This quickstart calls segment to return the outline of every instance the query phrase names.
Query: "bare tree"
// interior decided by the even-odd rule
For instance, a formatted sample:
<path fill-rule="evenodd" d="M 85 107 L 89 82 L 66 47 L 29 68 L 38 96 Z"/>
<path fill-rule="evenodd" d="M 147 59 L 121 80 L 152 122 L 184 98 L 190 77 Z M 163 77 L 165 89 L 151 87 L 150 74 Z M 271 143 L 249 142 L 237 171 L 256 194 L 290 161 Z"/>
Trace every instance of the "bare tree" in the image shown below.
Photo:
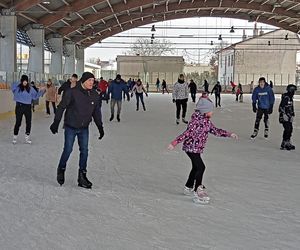
<path fill-rule="evenodd" d="M 153 40 L 145 38 L 140 38 L 132 45 L 129 54 L 133 55 L 148 56 L 159 56 L 163 55 L 172 54 L 174 53 L 174 49 L 172 47 L 172 43 L 169 41 L 164 39 L 162 40 Z"/>

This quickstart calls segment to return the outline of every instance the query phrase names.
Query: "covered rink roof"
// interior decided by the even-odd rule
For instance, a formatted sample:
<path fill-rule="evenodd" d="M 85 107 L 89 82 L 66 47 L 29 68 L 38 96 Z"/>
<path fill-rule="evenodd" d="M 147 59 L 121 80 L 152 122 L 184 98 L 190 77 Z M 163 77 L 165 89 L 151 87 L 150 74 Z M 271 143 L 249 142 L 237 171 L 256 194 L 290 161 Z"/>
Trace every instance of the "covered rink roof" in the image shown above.
<path fill-rule="evenodd" d="M 259 22 L 270 25 L 297 33 L 300 33 L 300 0 L 188 0 L 47 0 L 21 0 L 17 1 L 5 0 L 0 0 L 0 6 L 3 15 L 13 13 L 17 14 L 18 20 L 18 29 L 24 29 L 31 24 L 40 24 L 44 26 L 46 30 L 46 36 L 53 34 L 59 34 L 66 40 L 70 40 L 84 47 L 88 47 L 104 39 L 112 36 L 118 33 L 140 26 L 161 21 L 193 17 L 223 17 L 240 19 Z"/>

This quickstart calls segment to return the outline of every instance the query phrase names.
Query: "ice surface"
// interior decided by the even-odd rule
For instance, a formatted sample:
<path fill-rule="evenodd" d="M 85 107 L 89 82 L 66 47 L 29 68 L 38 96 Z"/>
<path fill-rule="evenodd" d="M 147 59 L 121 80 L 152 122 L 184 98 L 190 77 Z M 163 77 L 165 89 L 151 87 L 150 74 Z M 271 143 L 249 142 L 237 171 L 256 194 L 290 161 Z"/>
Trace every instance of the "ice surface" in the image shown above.
<path fill-rule="evenodd" d="M 32 136 L 33 145 L 23 144 L 24 120 L 17 145 L 11 145 L 12 131 L 14 118 L 0 121 L 0 249 L 6 250 L 17 249 L 27 250 L 42 249 L 57 250 L 128 249 L 132 250 L 165 249 L 204 249 L 230 250 L 237 249 L 300 249 L 300 158 L 299 154 L 300 142 L 300 101 L 296 102 L 297 115 L 293 138 L 296 145 L 296 152 L 279 151 L 282 130 L 278 120 L 277 106 L 271 118 L 270 137 L 269 141 L 263 140 L 262 129 L 256 141 L 250 141 L 249 137 L 253 130 L 254 116 L 252 112 L 249 96 L 245 96 L 245 103 L 236 103 L 232 95 L 223 96 L 223 108 L 215 111 L 213 120 L 218 127 L 233 131 L 241 136 L 238 142 L 228 139 L 221 139 L 210 136 L 208 144 L 203 156 L 206 166 L 204 182 L 212 199 L 210 205 L 196 206 L 191 197 L 182 196 L 183 187 L 191 167 L 189 160 L 179 146 L 172 152 L 166 150 L 167 144 L 186 128 L 184 124 L 175 125 L 175 107 L 171 100 L 171 95 L 163 95 L 152 94 L 146 100 L 147 111 L 135 112 L 135 101 L 124 103 L 121 123 L 107 121 L 109 117 L 109 106 L 104 102 L 103 107 L 106 135 L 102 141 L 98 141 L 98 133 L 94 123 L 90 129 L 90 144 L 88 176 L 94 185 L 92 190 L 85 190 L 77 187 L 78 148 L 76 143 L 68 165 L 65 185 L 61 188 L 56 182 L 56 168 L 63 146 L 63 130 L 59 130 L 59 135 L 52 135 L 48 129 L 53 118 L 46 118 L 42 112 L 34 113 Z M 195 104 L 189 102 L 189 117 Z"/>

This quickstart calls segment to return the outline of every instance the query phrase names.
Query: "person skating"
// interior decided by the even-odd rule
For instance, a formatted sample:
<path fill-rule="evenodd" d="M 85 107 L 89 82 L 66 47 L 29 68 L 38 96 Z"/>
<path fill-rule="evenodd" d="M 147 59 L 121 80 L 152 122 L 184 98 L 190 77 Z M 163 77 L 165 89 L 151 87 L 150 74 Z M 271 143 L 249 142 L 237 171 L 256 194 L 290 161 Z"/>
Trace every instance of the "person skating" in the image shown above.
<path fill-rule="evenodd" d="M 75 87 L 77 84 L 78 80 L 78 76 L 77 74 L 73 74 L 71 78 L 62 84 L 60 88 L 58 90 L 58 95 L 61 95 L 62 92 L 62 97 L 63 97 L 66 91 L 70 89 Z"/>
<path fill-rule="evenodd" d="M 182 109 L 182 122 L 186 124 L 188 123 L 185 119 L 187 110 L 188 94 L 188 84 L 185 82 L 183 74 L 180 74 L 178 80 L 174 85 L 173 90 L 173 103 L 176 103 L 176 123 L 178 126 L 180 119 L 181 107 Z"/>
<path fill-rule="evenodd" d="M 211 198 L 207 194 L 204 186 L 202 182 L 203 176 L 205 170 L 205 166 L 201 157 L 205 147 L 208 138 L 208 134 L 210 133 L 216 136 L 223 137 L 231 137 L 236 139 L 238 138 L 236 134 L 228 132 L 224 130 L 216 128 L 210 119 L 213 113 L 213 109 L 214 103 L 204 94 L 199 100 L 197 104 L 194 112 L 189 123 L 186 131 L 180 135 L 173 141 L 171 143 L 168 148 L 172 151 L 176 145 L 183 142 L 183 149 L 191 160 L 192 164 L 192 169 L 190 173 L 187 181 L 184 188 L 184 194 L 187 195 L 194 196 L 193 202 L 198 203 L 207 204 Z"/>
<path fill-rule="evenodd" d="M 139 109 L 139 101 L 141 101 L 143 108 L 144 111 L 146 111 L 144 100 L 143 94 L 145 93 L 145 94 L 148 98 L 148 94 L 145 89 L 140 79 L 138 79 L 135 86 L 133 87 L 131 97 L 133 97 L 134 92 L 136 95 L 137 104 L 137 108 L 136 111 L 140 110 Z"/>
<path fill-rule="evenodd" d="M 12 89 L 14 100 L 16 103 L 15 112 L 16 120 L 14 128 L 13 144 L 17 144 L 17 139 L 20 127 L 22 123 L 22 118 L 24 114 L 26 123 L 25 143 L 30 144 L 32 143 L 30 136 L 31 131 L 32 117 L 32 101 L 37 99 L 42 96 L 45 92 L 45 88 L 41 87 L 38 92 L 29 84 L 29 80 L 27 75 L 22 75 L 20 81 L 14 82 L 11 89 Z"/>
<path fill-rule="evenodd" d="M 147 81 L 146 86 L 147 93 L 149 93 L 149 81 L 148 83 Z"/>
<path fill-rule="evenodd" d="M 282 95 L 281 101 L 279 107 L 279 121 L 283 126 L 284 129 L 282 142 L 281 145 L 281 149 L 284 150 L 284 149 L 289 150 L 295 150 L 295 146 L 291 144 L 291 138 L 293 130 L 293 120 L 295 115 L 294 108 L 293 99 L 294 95 L 297 90 L 296 86 L 292 84 L 289 84 L 286 89 L 287 92 Z"/>
<path fill-rule="evenodd" d="M 163 78 L 162 85 L 162 94 L 166 93 L 164 92 L 166 91 L 169 95 L 169 92 L 167 88 L 167 84 L 165 80 Z"/>
<path fill-rule="evenodd" d="M 117 121 L 120 122 L 120 118 L 122 103 L 122 92 L 125 92 L 128 101 L 130 101 L 130 98 L 128 89 L 126 83 L 122 80 L 121 75 L 118 74 L 115 80 L 113 80 L 108 89 L 108 97 L 109 99 L 111 94 L 111 114 L 110 121 L 113 121 L 114 117 L 115 107 L 116 104 L 117 106 Z"/>
<path fill-rule="evenodd" d="M 161 91 L 160 90 L 160 82 L 159 78 L 157 78 L 156 85 L 157 92 Z"/>
<path fill-rule="evenodd" d="M 236 94 L 235 93 L 236 84 L 232 81 L 230 81 L 230 82 L 232 89 L 232 94 Z"/>
<path fill-rule="evenodd" d="M 252 135 L 251 134 L 251 139 L 253 139 L 257 137 L 259 130 L 260 121 L 264 115 L 264 122 L 265 126 L 264 137 L 268 139 L 269 129 L 269 116 L 273 111 L 273 107 L 275 100 L 274 94 L 272 89 L 266 82 L 265 78 L 261 77 L 260 79 L 259 77 L 259 86 L 258 86 L 253 90 L 252 97 L 252 104 L 253 112 L 256 113 L 256 118 L 255 122 L 254 131 Z"/>
<path fill-rule="evenodd" d="M 211 92 L 211 96 L 214 92 L 215 96 L 215 106 L 218 107 L 218 106 L 221 107 L 221 95 L 222 89 L 221 85 L 219 81 L 217 81 L 217 83 L 213 88 Z"/>
<path fill-rule="evenodd" d="M 104 77 L 100 77 L 100 81 L 98 85 L 98 89 L 100 92 L 101 101 L 102 100 L 107 100 L 107 92 L 108 86 L 109 86 L 107 81 L 102 78 Z"/>
<path fill-rule="evenodd" d="M 93 118 L 95 123 L 98 128 L 100 134 L 99 139 L 101 140 L 104 135 L 102 120 L 100 101 L 100 97 L 97 92 L 93 89 L 94 79 L 94 75 L 89 72 L 84 72 L 77 86 L 67 91 L 63 97 L 62 100 L 58 106 L 54 121 L 50 127 L 51 132 L 54 134 L 58 133 L 58 128 L 64 112 L 66 109 L 64 123 L 64 130 L 65 137 L 63 153 L 62 153 L 57 170 L 57 182 L 61 185 L 63 185 L 65 180 L 65 171 L 69 157 L 72 152 L 75 139 L 77 136 L 80 154 L 79 159 L 78 186 L 86 188 L 91 188 L 92 184 L 88 179 L 86 175 L 87 171 L 88 147 L 89 141 L 89 125 Z"/>
<path fill-rule="evenodd" d="M 39 100 L 38 99 L 36 100 L 32 100 L 32 112 L 35 112 L 35 106 L 38 105 L 39 105 Z M 30 81 L 32 82 L 30 83 L 32 88 L 34 88 L 38 93 L 39 90 L 36 86 L 34 81 Z"/>
<path fill-rule="evenodd" d="M 239 102 L 243 102 L 243 92 L 241 83 L 239 83 L 237 88 L 236 95 L 236 102 L 241 101 Z"/>
<path fill-rule="evenodd" d="M 205 78 L 204 82 L 204 86 L 203 84 L 204 90 L 205 92 L 209 94 L 209 84 L 207 80 Z"/>
<path fill-rule="evenodd" d="M 56 113 L 56 109 L 57 95 L 57 90 L 53 83 L 51 79 L 49 79 L 46 86 L 46 95 L 45 93 L 46 101 L 46 112 L 47 116 L 50 116 L 50 109 L 49 104 L 51 103 L 52 105 L 54 114 Z"/>
<path fill-rule="evenodd" d="M 197 86 L 196 84 L 193 80 L 192 78 L 190 81 L 189 87 L 193 103 L 194 101 L 194 104 L 196 100 Z"/>

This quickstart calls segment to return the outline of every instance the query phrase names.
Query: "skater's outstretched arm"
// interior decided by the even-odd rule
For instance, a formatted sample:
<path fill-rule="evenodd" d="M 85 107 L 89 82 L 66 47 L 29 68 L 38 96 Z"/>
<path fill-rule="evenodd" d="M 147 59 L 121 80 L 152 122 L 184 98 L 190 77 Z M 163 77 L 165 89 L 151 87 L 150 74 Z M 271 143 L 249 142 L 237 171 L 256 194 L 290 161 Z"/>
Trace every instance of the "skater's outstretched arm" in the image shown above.
<path fill-rule="evenodd" d="M 209 132 L 210 133 L 218 137 L 231 137 L 232 135 L 232 133 L 222 129 L 220 129 L 216 127 L 215 126 L 212 122 L 211 125 Z"/>

